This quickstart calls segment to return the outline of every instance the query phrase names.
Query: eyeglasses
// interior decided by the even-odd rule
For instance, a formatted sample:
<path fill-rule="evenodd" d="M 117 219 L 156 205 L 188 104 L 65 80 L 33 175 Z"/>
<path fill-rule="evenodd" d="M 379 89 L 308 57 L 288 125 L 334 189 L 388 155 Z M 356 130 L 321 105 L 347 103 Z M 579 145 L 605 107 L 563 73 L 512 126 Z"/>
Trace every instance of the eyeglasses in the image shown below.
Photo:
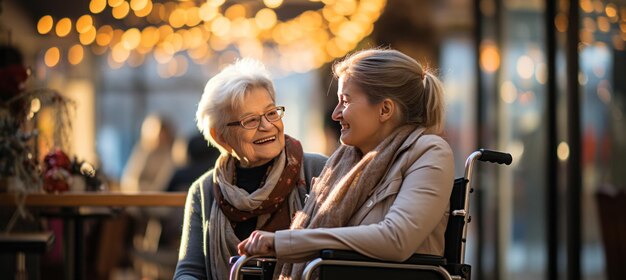
<path fill-rule="evenodd" d="M 285 106 L 278 106 L 260 115 L 254 115 L 246 117 L 238 121 L 227 123 L 226 126 L 241 126 L 246 129 L 255 129 L 259 127 L 261 123 L 261 117 L 264 116 L 267 121 L 271 122 L 275 122 L 279 120 L 283 117 L 285 110 Z"/>

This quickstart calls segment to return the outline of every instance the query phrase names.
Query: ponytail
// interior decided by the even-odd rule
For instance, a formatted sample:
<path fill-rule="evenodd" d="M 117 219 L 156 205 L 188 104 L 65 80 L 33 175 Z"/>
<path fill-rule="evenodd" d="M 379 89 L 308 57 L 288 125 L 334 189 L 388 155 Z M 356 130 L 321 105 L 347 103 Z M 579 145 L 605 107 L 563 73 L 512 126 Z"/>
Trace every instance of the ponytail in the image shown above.
<path fill-rule="evenodd" d="M 422 125 L 427 128 L 431 132 L 437 134 L 442 133 L 445 119 L 445 103 L 443 93 L 444 91 L 442 83 L 436 76 L 428 72 L 424 71 L 423 86 L 423 104 L 420 105 L 424 106 L 422 121 Z"/>

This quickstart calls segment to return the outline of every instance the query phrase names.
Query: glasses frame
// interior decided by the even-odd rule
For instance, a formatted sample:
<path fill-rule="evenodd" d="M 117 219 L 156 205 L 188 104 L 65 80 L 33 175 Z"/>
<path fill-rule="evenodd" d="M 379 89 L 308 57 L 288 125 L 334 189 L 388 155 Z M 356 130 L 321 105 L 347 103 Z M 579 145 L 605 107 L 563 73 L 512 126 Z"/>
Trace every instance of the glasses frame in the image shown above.
<path fill-rule="evenodd" d="M 256 129 L 260 126 L 262 121 L 261 118 L 264 117 L 268 122 L 272 123 L 282 119 L 285 113 L 285 107 L 283 106 L 277 106 L 273 108 L 269 110 L 268 110 L 262 114 L 248 116 L 238 121 L 230 122 L 225 125 L 228 126 L 239 126 L 245 129 L 250 129 L 248 130 Z M 244 126 L 244 120 L 246 120 L 250 118 L 250 117 L 254 117 L 258 118 L 259 121 L 257 126 L 255 127 L 248 127 Z M 279 110 L 280 114 L 279 118 L 273 121 L 270 120 L 267 116 L 268 113 L 275 111 L 275 110 Z"/>

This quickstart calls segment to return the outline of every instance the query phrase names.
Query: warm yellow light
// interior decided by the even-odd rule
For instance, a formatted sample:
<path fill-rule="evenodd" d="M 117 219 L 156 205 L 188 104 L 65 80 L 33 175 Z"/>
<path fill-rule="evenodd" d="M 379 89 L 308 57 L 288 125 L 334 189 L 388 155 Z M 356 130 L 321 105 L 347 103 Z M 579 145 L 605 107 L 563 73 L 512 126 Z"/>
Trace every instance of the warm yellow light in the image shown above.
<path fill-rule="evenodd" d="M 593 3 L 594 7 L 594 9 L 596 12 L 597 13 L 602 13 L 604 10 L 604 5 L 601 0 L 600 2 L 599 0 L 598 1 L 594 1 Z"/>
<path fill-rule="evenodd" d="M 273 9 L 264 8 L 260 10 L 259 10 L 256 15 L 255 17 L 255 21 L 258 27 L 262 29 L 269 29 L 275 26 L 277 20 L 277 16 Z"/>
<path fill-rule="evenodd" d="M 209 51 L 208 45 L 206 44 L 201 44 L 195 48 L 189 49 L 187 52 L 190 57 L 195 60 L 199 60 L 204 57 L 206 56 Z"/>
<path fill-rule="evenodd" d="M 559 143 L 557 147 L 557 155 L 560 161 L 566 161 L 569 157 L 570 152 L 568 143 L 563 141 Z"/>
<path fill-rule="evenodd" d="M 350 42 L 353 42 L 361 38 L 363 31 L 359 25 L 353 22 L 344 22 L 340 25 L 338 35 L 342 38 L 343 38 Z"/>
<path fill-rule="evenodd" d="M 609 3 L 605 8 L 605 12 L 608 17 L 616 17 L 617 15 L 617 8 L 614 3 Z"/>
<path fill-rule="evenodd" d="M 168 20 L 170 25 L 174 28 L 179 28 L 183 26 L 185 24 L 186 20 L 186 14 L 185 10 L 181 8 L 177 8 L 171 13 Z"/>
<path fill-rule="evenodd" d="M 141 40 L 141 32 L 136 28 L 131 28 L 126 31 L 122 36 L 121 42 L 123 47 L 129 50 L 135 49 L 139 44 Z"/>
<path fill-rule="evenodd" d="M 619 51 L 624 51 L 626 46 L 626 44 L 620 35 L 616 34 L 614 36 L 613 34 L 612 40 L 614 48 Z"/>
<path fill-rule="evenodd" d="M 37 29 L 40 35 L 41 34 L 46 34 L 51 31 L 53 24 L 53 19 L 50 15 L 46 15 L 46 16 L 41 17 L 37 25 Z"/>
<path fill-rule="evenodd" d="M 211 30 L 215 35 L 220 36 L 226 36 L 230 31 L 231 23 L 228 18 L 223 17 L 219 17 L 215 19 L 214 19 L 211 25 Z"/>
<path fill-rule="evenodd" d="M 591 0 L 581 0 L 580 2 L 580 6 L 582 10 L 586 13 L 590 13 L 592 12 L 594 8 L 592 2 L 591 4 Z"/>
<path fill-rule="evenodd" d="M 264 3 L 266 7 L 274 9 L 279 7 L 283 2 L 283 0 L 263 0 Z"/>
<path fill-rule="evenodd" d="M 189 30 L 189 32 L 185 33 L 183 36 L 185 41 L 188 48 L 195 48 L 205 43 L 204 36 L 202 29 L 198 27 L 194 27 Z"/>
<path fill-rule="evenodd" d="M 153 55 L 155 59 L 159 64 L 163 64 L 167 63 L 172 59 L 172 55 L 168 53 L 163 49 L 162 45 L 160 45 L 156 47 L 153 53 Z"/>
<path fill-rule="evenodd" d="M 111 42 L 113 35 L 113 31 L 112 27 L 108 25 L 103 25 L 105 26 L 100 27 L 97 33 L 96 38 L 96 43 L 101 46 L 106 46 Z"/>
<path fill-rule="evenodd" d="M 103 11 L 106 7 L 106 0 L 91 0 L 89 7 L 90 11 L 94 14 L 97 14 Z"/>
<path fill-rule="evenodd" d="M 142 54 L 135 52 L 133 52 L 129 57 L 127 61 L 128 65 L 135 68 L 136 67 L 138 67 L 145 62 L 145 56 Z"/>
<path fill-rule="evenodd" d="M 93 25 L 93 20 L 91 16 L 89 15 L 83 15 L 77 20 L 76 25 L 76 29 L 78 33 L 83 33 L 88 31 Z"/>
<path fill-rule="evenodd" d="M 321 15 L 319 13 L 311 11 L 305 11 L 299 18 L 299 20 L 301 24 L 306 31 L 312 32 L 321 28 L 322 27 L 323 19 Z"/>
<path fill-rule="evenodd" d="M 206 22 L 207 22 L 211 20 L 216 17 L 217 13 L 218 12 L 217 7 L 211 5 L 207 3 L 204 3 L 200 6 L 199 11 L 199 15 L 200 19 Z"/>
<path fill-rule="evenodd" d="M 518 74 L 521 78 L 525 79 L 529 79 L 533 76 L 534 72 L 534 63 L 532 59 L 528 56 L 524 55 L 520 57 L 519 57 L 517 61 L 516 68 Z"/>
<path fill-rule="evenodd" d="M 483 47 L 481 47 L 480 56 L 480 65 L 482 70 L 486 72 L 491 73 L 497 71 L 500 65 L 500 57 L 498 49 L 493 43 L 483 43 Z"/>
<path fill-rule="evenodd" d="M 190 27 L 193 27 L 199 24 L 202 20 L 199 13 L 199 8 L 197 7 L 190 7 L 186 12 L 186 20 L 185 24 Z"/>
<path fill-rule="evenodd" d="M 41 108 L 41 100 L 38 98 L 33 98 L 31 101 L 30 112 L 35 113 L 39 112 Z"/>
<path fill-rule="evenodd" d="M 147 4 L 142 9 L 138 10 L 134 10 L 135 15 L 140 18 L 145 17 L 151 14 L 153 7 L 152 1 L 147 1 Z"/>
<path fill-rule="evenodd" d="M 155 46 L 159 39 L 159 34 L 158 29 L 152 26 L 147 26 L 141 33 L 141 46 L 145 48 L 151 48 Z"/>
<path fill-rule="evenodd" d="M 245 18 L 247 13 L 246 9 L 243 5 L 239 4 L 235 4 L 226 9 L 224 15 L 231 20 L 233 20 L 239 18 Z"/>
<path fill-rule="evenodd" d="M 89 26 L 88 30 L 80 34 L 79 35 L 79 40 L 81 44 L 86 45 L 92 44 L 96 37 L 96 30 L 94 26 Z"/>
<path fill-rule="evenodd" d="M 596 30 L 596 21 L 590 17 L 584 17 L 582 21 L 582 27 L 587 31 L 588 31 L 592 32 Z"/>
<path fill-rule="evenodd" d="M 182 55 L 178 54 L 174 58 L 170 63 L 175 62 L 176 66 L 172 76 L 177 76 L 177 77 L 181 76 L 185 74 L 188 68 L 188 62 L 186 58 Z"/>
<path fill-rule="evenodd" d="M 224 4 L 225 0 L 207 0 L 207 3 L 212 6 L 215 7 L 219 7 Z"/>
<path fill-rule="evenodd" d="M 563 13 L 558 13 L 556 17 L 555 18 L 555 27 L 556 27 L 558 31 L 563 33 L 567 31 L 568 25 L 568 20 L 567 16 Z"/>
<path fill-rule="evenodd" d="M 594 37 L 593 32 L 586 29 L 582 29 L 584 30 L 580 30 L 579 34 L 581 42 L 586 44 L 590 44 L 594 41 Z"/>
<path fill-rule="evenodd" d="M 121 5 L 122 5 L 122 3 L 126 1 L 123 0 L 108 0 L 108 5 L 113 8 L 117 7 Z"/>
<path fill-rule="evenodd" d="M 327 21 L 332 23 L 333 22 L 337 22 L 342 20 L 345 18 L 341 15 L 337 14 L 337 12 L 333 9 L 328 6 L 325 6 L 322 10 L 322 14 Z"/>
<path fill-rule="evenodd" d="M 114 60 L 113 57 L 112 52 L 111 55 L 108 56 L 107 61 L 111 69 L 118 69 L 122 67 L 123 65 L 123 63 L 119 63 Z"/>
<path fill-rule="evenodd" d="M 210 45 L 212 50 L 217 51 L 221 51 L 227 48 L 229 44 L 229 42 L 217 36 L 212 36 L 209 41 L 209 45 Z"/>
<path fill-rule="evenodd" d="M 130 8 L 135 11 L 139 11 L 145 8 L 148 4 L 148 3 L 152 1 L 146 0 L 130 0 Z"/>
<path fill-rule="evenodd" d="M 127 16 L 130 10 L 128 2 L 123 2 L 118 6 L 117 6 L 112 9 L 112 13 L 113 17 L 117 19 L 121 19 Z"/>
<path fill-rule="evenodd" d="M 510 81 L 504 81 L 500 87 L 500 97 L 503 101 L 504 102 L 508 104 L 512 104 L 517 98 L 518 93 L 517 89 L 514 84 Z"/>
<path fill-rule="evenodd" d="M 172 55 L 181 50 L 183 46 L 183 37 L 178 33 L 174 33 L 166 37 L 163 43 L 165 48 L 165 46 L 167 46 L 166 51 L 170 52 Z"/>
<path fill-rule="evenodd" d="M 76 44 L 69 49 L 68 56 L 68 60 L 70 64 L 75 65 L 79 64 L 83 59 L 84 55 L 84 51 L 82 46 L 80 44 Z"/>
<path fill-rule="evenodd" d="M 334 39 L 329 40 L 326 45 L 326 50 L 328 54 L 334 58 L 337 58 L 343 56 L 343 54 L 337 45 L 336 40 Z"/>
<path fill-rule="evenodd" d="M 611 26 L 608 18 L 603 16 L 599 16 L 597 19 L 598 29 L 603 32 L 609 32 L 611 28 Z"/>
<path fill-rule="evenodd" d="M 355 11 L 357 7 L 357 3 L 353 0 L 343 0 L 345 1 L 340 1 L 338 2 L 332 7 L 337 14 L 345 16 L 349 16 L 353 14 Z"/>
<path fill-rule="evenodd" d="M 57 22 L 56 27 L 56 32 L 57 36 L 62 37 L 63 37 L 67 36 L 70 32 L 72 27 L 72 23 L 70 19 L 68 18 L 63 18 Z"/>
<path fill-rule="evenodd" d="M 124 63 L 127 59 L 129 57 L 130 53 L 122 44 L 117 44 L 112 48 L 111 52 L 111 56 L 114 62 L 120 63 Z"/>
<path fill-rule="evenodd" d="M 44 61 L 45 65 L 49 67 L 53 67 L 57 65 L 60 59 L 60 52 L 58 48 L 56 47 L 51 47 L 51 48 L 47 50 L 44 56 Z"/>

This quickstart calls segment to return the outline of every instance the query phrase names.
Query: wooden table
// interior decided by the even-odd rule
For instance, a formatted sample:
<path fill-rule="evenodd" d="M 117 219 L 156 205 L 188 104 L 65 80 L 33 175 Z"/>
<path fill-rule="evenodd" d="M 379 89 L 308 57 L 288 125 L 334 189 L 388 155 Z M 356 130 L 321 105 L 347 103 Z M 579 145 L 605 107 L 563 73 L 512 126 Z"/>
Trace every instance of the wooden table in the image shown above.
<path fill-rule="evenodd" d="M 113 192 L 64 192 L 66 193 L 52 194 L 41 193 L 27 194 L 25 202 L 25 206 L 30 207 L 70 207 L 93 206 L 125 207 L 134 206 L 142 207 L 149 206 L 183 207 L 187 196 L 187 192 L 147 192 L 135 193 Z M 12 206 L 16 204 L 14 195 L 5 193 L 0 193 L 0 205 L 5 206 Z"/>
<path fill-rule="evenodd" d="M 138 193 L 116 192 L 67 192 L 55 194 L 38 193 L 28 194 L 25 198 L 25 207 L 41 208 L 58 207 L 66 213 L 71 213 L 63 217 L 66 221 L 65 239 L 69 245 L 67 246 L 68 255 L 66 259 L 66 269 L 68 273 L 66 277 L 68 280 L 85 279 L 84 270 L 83 241 L 83 221 L 86 217 L 77 210 L 82 207 L 150 207 L 154 206 L 173 207 L 183 207 L 187 196 L 187 192 L 144 192 Z M 0 206 L 7 206 L 12 207 L 16 206 L 16 197 L 12 194 L 4 193 L 0 193 Z"/>

